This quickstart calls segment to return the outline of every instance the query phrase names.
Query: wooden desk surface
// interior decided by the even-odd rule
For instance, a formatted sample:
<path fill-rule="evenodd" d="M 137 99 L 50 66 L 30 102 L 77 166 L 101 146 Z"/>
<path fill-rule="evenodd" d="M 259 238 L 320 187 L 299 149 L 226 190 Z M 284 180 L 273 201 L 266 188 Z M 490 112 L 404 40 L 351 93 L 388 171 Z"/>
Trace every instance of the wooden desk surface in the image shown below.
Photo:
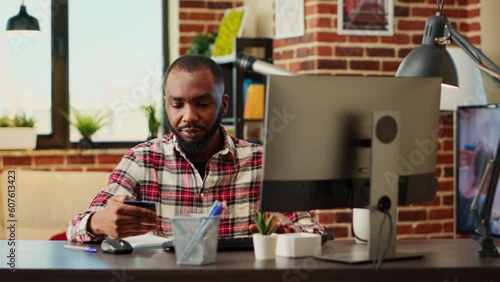
<path fill-rule="evenodd" d="M 421 259 L 385 262 L 377 273 L 371 264 L 353 265 L 323 261 L 309 257 L 292 259 L 278 257 L 274 260 L 256 261 L 252 251 L 238 252 L 218 252 L 216 264 L 201 266 L 177 266 L 174 253 L 156 249 L 138 250 L 129 255 L 112 255 L 101 252 L 91 253 L 63 249 L 65 241 L 16 241 L 15 259 L 11 260 L 8 241 L 0 241 L 0 281 L 34 281 L 41 282 L 94 281 L 117 282 L 134 281 L 218 281 L 288 281 L 292 282 L 305 281 L 418 281 L 432 282 L 500 281 L 500 258 L 479 258 L 476 253 L 480 244 L 470 239 L 437 239 L 433 240 L 408 240 L 398 241 L 398 250 L 424 252 L 425 256 Z M 329 243 L 322 248 L 323 253 L 362 251 L 366 246 L 355 244 L 351 241 L 336 241 Z M 15 267 L 15 273 L 11 272 L 11 266 Z M 8 265 L 13 260 L 16 265 Z"/>

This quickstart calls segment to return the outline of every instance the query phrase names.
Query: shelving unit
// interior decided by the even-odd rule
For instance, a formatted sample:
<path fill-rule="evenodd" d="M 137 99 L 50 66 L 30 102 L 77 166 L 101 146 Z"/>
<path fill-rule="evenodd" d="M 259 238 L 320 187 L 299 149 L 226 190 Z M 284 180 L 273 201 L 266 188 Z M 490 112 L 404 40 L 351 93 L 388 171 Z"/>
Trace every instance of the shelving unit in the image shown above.
<path fill-rule="evenodd" d="M 246 121 L 243 117 L 245 102 L 243 98 L 243 82 L 245 78 L 250 78 L 256 82 L 266 84 L 266 76 L 255 72 L 242 69 L 234 62 L 221 63 L 220 66 L 224 74 L 225 80 L 225 91 L 229 96 L 229 109 L 228 113 L 223 119 L 223 124 L 225 125 L 234 126 L 234 132 L 236 137 L 240 139 L 248 139 L 244 135 L 244 127 L 246 122 L 250 123 L 259 122 L 261 127 L 264 120 L 258 120 Z M 273 59 L 272 58 L 273 53 L 272 46 L 273 40 L 270 38 L 236 38 L 234 47 L 237 55 L 241 53 L 252 56 L 260 60 L 272 63 Z"/>

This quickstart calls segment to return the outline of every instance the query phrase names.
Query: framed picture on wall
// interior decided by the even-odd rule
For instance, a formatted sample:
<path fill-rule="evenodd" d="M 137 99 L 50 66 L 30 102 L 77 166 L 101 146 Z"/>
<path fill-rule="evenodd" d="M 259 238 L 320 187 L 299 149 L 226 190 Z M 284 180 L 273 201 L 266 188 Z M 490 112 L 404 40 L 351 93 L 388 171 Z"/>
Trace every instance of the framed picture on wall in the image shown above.
<path fill-rule="evenodd" d="M 389 36 L 393 35 L 394 13 L 394 0 L 338 0 L 337 22 L 338 28 L 338 34 L 343 35 L 353 35 L 378 36 L 385 35 Z"/>
<path fill-rule="evenodd" d="M 280 39 L 298 37 L 304 36 L 305 32 L 304 21 L 305 21 L 304 8 L 304 0 L 275 0 L 274 4 L 275 6 L 275 39 Z"/>

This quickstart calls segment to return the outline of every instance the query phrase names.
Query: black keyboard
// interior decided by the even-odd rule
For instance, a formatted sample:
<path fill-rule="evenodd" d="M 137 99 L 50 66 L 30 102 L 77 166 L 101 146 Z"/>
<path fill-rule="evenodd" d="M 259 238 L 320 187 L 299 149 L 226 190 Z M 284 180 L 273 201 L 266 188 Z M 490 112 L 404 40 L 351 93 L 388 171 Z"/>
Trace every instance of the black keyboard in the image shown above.
<path fill-rule="evenodd" d="M 218 251 L 234 251 L 249 250 L 253 250 L 253 241 L 252 237 L 238 237 L 236 238 L 219 238 L 218 243 Z"/>
<path fill-rule="evenodd" d="M 252 237 L 239 237 L 235 238 L 219 238 L 218 241 L 218 251 L 236 251 L 253 250 L 253 242 Z M 169 241 L 162 244 L 162 247 L 166 250 L 172 251 L 174 250 L 173 241 Z"/>

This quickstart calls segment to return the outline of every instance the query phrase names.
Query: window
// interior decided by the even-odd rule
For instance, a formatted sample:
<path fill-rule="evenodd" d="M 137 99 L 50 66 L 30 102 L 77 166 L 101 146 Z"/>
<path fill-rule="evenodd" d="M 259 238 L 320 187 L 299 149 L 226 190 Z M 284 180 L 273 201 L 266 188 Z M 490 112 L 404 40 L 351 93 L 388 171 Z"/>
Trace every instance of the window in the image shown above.
<path fill-rule="evenodd" d="M 2 29 L 0 39 L 0 87 L 0 116 L 7 115 L 11 117 L 16 114 L 24 114 L 34 117 L 36 121 L 35 128 L 39 134 L 51 134 L 53 130 L 51 115 L 51 109 L 52 105 L 51 98 L 52 89 L 51 82 L 51 17 L 50 0 L 26 0 L 25 4 L 28 14 L 37 18 L 40 24 L 41 32 L 34 34 L 25 33 L 17 34 L 10 34 L 5 31 L 7 20 L 19 12 L 21 1 L 3 1 L 0 5 L 0 17 Z"/>
<path fill-rule="evenodd" d="M 162 2 L 158 0 L 153 1 L 131 0 L 85 0 L 85 1 L 68 1 L 69 37 L 69 98 L 70 110 L 75 109 L 83 113 L 108 113 L 110 123 L 91 139 L 98 142 L 135 141 L 144 141 L 148 136 L 147 119 L 142 110 L 142 105 L 154 103 L 159 111 L 162 103 L 161 87 L 163 75 L 162 31 Z M 78 142 L 80 135 L 77 130 L 70 127 L 70 142 Z"/>
<path fill-rule="evenodd" d="M 165 67 L 168 63 L 168 31 L 162 27 L 167 26 L 168 7 L 167 0 L 109 0 L 105 1 L 87 0 L 74 1 L 56 0 L 24 0 L 28 13 L 39 20 L 42 32 L 37 35 L 7 36 L 6 32 L 1 32 L 0 41 L 0 108 L 0 115 L 12 114 L 19 112 L 35 116 L 38 135 L 37 148 L 69 148 L 80 139 L 79 133 L 68 124 L 59 111 L 68 112 L 71 107 L 85 113 L 109 113 L 111 123 L 92 138 L 100 148 L 113 147 L 129 147 L 148 138 L 147 120 L 140 105 L 155 103 L 159 112 L 162 106 L 161 83 Z M 21 1 L 0 1 L 0 21 L 4 27 L 7 20 L 19 12 Z"/>

